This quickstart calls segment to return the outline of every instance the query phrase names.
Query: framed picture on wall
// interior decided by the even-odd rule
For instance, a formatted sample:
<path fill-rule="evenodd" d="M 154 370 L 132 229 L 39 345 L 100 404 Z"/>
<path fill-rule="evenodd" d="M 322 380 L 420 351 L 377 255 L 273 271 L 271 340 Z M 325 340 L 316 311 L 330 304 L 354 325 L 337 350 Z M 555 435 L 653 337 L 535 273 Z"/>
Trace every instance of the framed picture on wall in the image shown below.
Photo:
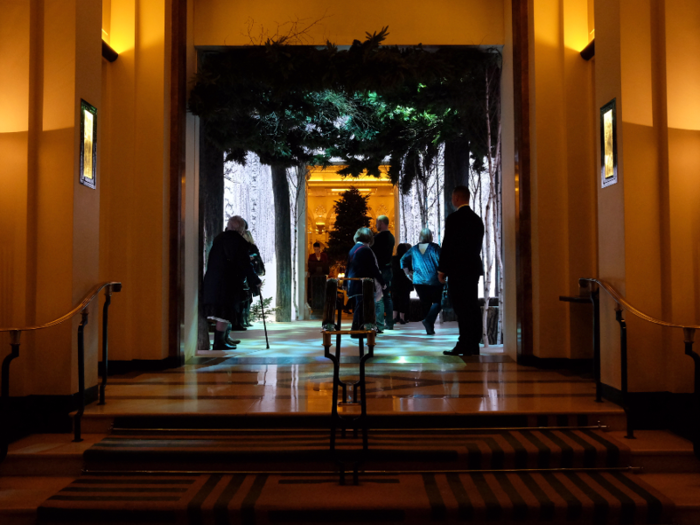
<path fill-rule="evenodd" d="M 601 158 L 601 187 L 603 188 L 617 183 L 617 173 L 618 169 L 617 154 L 616 106 L 616 100 L 614 99 L 603 106 L 600 111 Z"/>
<path fill-rule="evenodd" d="M 97 109 L 85 101 L 81 99 L 80 132 L 80 183 L 93 189 L 96 189 L 96 163 L 97 165 L 96 152 L 97 120 Z"/>

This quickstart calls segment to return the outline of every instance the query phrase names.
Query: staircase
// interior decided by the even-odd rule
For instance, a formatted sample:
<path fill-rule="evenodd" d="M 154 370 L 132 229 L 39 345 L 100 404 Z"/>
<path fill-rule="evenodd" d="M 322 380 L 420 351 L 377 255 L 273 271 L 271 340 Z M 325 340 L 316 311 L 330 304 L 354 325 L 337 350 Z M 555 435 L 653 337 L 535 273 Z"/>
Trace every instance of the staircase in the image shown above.
<path fill-rule="evenodd" d="M 3 524 L 34 522 L 109 523 L 423 523 L 435 521 L 450 523 L 638 523 L 679 524 L 700 523 L 700 497 L 694 504 L 677 497 L 674 481 L 690 490 L 700 485 L 700 470 L 689 443 L 667 432 L 640 431 L 637 441 L 623 439 L 624 433 L 590 424 L 585 414 L 551 416 L 541 415 L 527 418 L 535 425 L 515 426 L 523 420 L 500 416 L 499 423 L 511 423 L 510 427 L 482 428 L 497 420 L 485 416 L 453 417 L 450 429 L 428 425 L 441 421 L 426 416 L 390 418 L 370 433 L 369 451 L 363 452 L 360 440 L 349 431 L 334 454 L 328 450 L 329 432 L 321 427 L 328 418 L 299 417 L 300 428 L 293 416 L 238 419 L 224 416 L 180 417 L 131 416 L 113 419 L 111 433 L 87 436 L 84 444 L 49 444 L 50 437 L 34 436 L 12 446 L 8 459 L 0 468 L 0 482 L 31 473 L 46 489 L 24 513 L 0 513 Z M 546 421 L 556 424 L 548 429 L 535 424 Z M 51 486 L 50 479 L 62 479 L 61 486 Z M 557 427 L 556 421 L 575 424 Z"/>

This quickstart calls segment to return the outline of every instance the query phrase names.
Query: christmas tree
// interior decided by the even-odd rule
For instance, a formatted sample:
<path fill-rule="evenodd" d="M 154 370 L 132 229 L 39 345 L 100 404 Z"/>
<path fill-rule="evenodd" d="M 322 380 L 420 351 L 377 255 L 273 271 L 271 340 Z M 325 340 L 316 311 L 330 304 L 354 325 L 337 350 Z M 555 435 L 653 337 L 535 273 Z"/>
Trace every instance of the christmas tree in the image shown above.
<path fill-rule="evenodd" d="M 340 194 L 340 199 L 335 202 L 334 209 L 336 216 L 334 227 L 329 236 L 327 253 L 332 264 L 338 263 L 342 264 L 346 262 L 349 252 L 355 243 L 353 238 L 357 230 L 362 227 L 369 227 L 371 220 L 367 213 L 369 196 L 364 196 L 354 187 Z"/>

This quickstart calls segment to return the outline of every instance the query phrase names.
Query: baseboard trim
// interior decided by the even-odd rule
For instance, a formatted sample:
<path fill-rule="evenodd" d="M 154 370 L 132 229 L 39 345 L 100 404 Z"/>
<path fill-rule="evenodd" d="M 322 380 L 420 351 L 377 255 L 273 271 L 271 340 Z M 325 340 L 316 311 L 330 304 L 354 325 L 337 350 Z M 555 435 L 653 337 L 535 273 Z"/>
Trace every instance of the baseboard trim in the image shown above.
<path fill-rule="evenodd" d="M 612 386 L 602 383 L 601 388 L 602 397 L 625 408 L 633 428 L 639 430 L 654 430 L 667 429 L 687 437 L 690 435 L 691 426 L 695 420 L 693 413 L 693 394 L 687 393 L 674 393 L 666 391 L 652 392 L 631 392 L 624 396 L 621 390 Z"/>
<path fill-rule="evenodd" d="M 160 360 L 132 360 L 128 361 L 116 360 L 109 360 L 108 376 L 126 374 L 139 371 L 144 372 L 151 372 L 164 370 L 178 367 L 184 365 L 184 359 L 178 356 L 173 356 Z M 98 374 L 102 376 L 104 369 L 103 362 L 98 362 Z"/>
<path fill-rule="evenodd" d="M 588 372 L 592 371 L 593 363 L 593 359 L 580 359 L 558 358 L 543 358 L 532 355 L 519 355 L 517 361 L 518 365 L 529 366 L 543 369 L 552 370 L 556 369 L 563 370 L 570 370 L 578 372 Z"/>
<path fill-rule="evenodd" d="M 72 433 L 72 422 L 69 414 L 77 409 L 79 405 L 79 392 L 71 395 L 32 395 L 21 397 L 12 397 L 8 398 L 7 416 L 10 441 L 35 433 Z M 89 404 L 98 400 L 98 385 L 94 386 L 85 389 L 85 405 Z"/>

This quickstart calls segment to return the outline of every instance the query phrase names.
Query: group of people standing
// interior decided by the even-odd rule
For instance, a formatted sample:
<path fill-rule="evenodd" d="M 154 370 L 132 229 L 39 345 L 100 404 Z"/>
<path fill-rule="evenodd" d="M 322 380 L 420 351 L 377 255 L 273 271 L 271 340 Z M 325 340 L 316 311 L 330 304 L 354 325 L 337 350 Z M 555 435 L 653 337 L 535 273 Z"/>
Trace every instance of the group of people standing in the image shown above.
<path fill-rule="evenodd" d="M 484 234 L 483 220 L 469 207 L 470 191 L 466 186 L 457 186 L 452 193 L 452 204 L 456 210 L 446 218 L 444 239 L 441 247 L 433 241 L 432 232 L 427 228 L 422 229 L 417 246 L 402 244 L 397 247 L 397 254 L 393 256 L 395 239 L 389 230 L 389 219 L 385 216 L 377 217 L 375 236 L 369 228 L 359 228 L 354 236 L 355 243 L 348 256 L 347 277 L 372 277 L 375 282 L 375 303 L 378 334 L 393 329 L 395 323 L 406 323 L 410 302 L 410 292 L 414 287 L 419 297 L 423 314 L 422 323 L 428 336 L 435 334 L 435 322 L 441 309 L 444 286 L 448 286 L 447 293 L 458 320 L 459 338 L 453 349 L 444 351 L 444 355 L 479 355 L 479 343 L 482 333 L 480 307 L 478 296 L 478 282 L 484 272 L 480 253 Z M 348 297 L 355 300 L 352 330 L 361 330 L 363 323 L 362 290 L 360 281 L 349 281 Z"/>
<path fill-rule="evenodd" d="M 260 295 L 261 277 L 265 274 L 265 269 L 261 256 L 244 219 L 239 216 L 232 216 L 228 221 L 226 229 L 214 239 L 209 255 L 207 268 L 203 283 L 203 296 L 204 312 L 207 318 L 216 322 L 213 350 L 234 350 L 241 340 L 232 340 L 228 337 L 231 330 L 237 331 L 246 330 L 250 324 L 250 307 L 254 296 Z"/>
<path fill-rule="evenodd" d="M 399 245 L 394 256 L 395 239 L 389 228 L 389 219 L 385 216 L 378 217 L 376 223 L 377 234 L 367 227 L 358 229 L 354 237 L 355 244 L 350 251 L 347 266 L 347 276 L 351 278 L 374 278 L 374 295 L 378 333 L 393 329 L 396 323 L 406 323 L 409 310 L 411 289 L 415 288 L 423 310 L 423 325 L 428 335 L 435 335 L 435 322 L 441 309 L 444 285 L 448 285 L 448 296 L 458 320 L 459 338 L 453 350 L 444 350 L 444 355 L 478 355 L 482 329 L 478 291 L 479 278 L 484 274 L 480 255 L 485 228 L 480 217 L 469 207 L 470 193 L 466 186 L 457 186 L 452 193 L 452 203 L 456 210 L 446 218 L 443 246 L 434 243 L 431 231 L 427 228 L 421 230 L 418 244 L 412 247 L 407 244 Z M 240 341 L 227 340 L 230 329 L 245 329 L 253 295 L 259 295 L 264 266 L 244 219 L 234 215 L 228 221 L 226 230 L 215 238 L 209 256 L 203 287 L 204 314 L 216 323 L 213 350 L 232 350 Z M 354 301 L 353 330 L 363 329 L 363 313 L 362 286 L 360 281 L 349 281 L 348 297 Z M 327 257 L 320 253 L 320 246 L 316 246 L 309 262 L 324 267 L 328 265 Z"/>

